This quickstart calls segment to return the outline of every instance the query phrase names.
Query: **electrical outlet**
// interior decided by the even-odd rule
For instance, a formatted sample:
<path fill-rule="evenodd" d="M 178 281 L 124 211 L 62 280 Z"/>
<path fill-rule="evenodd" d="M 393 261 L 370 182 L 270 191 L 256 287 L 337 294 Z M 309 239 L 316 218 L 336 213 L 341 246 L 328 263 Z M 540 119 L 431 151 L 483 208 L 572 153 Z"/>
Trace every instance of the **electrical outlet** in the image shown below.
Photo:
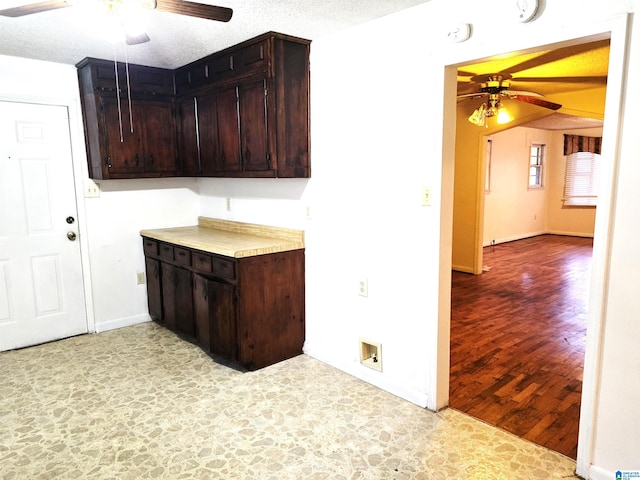
<path fill-rule="evenodd" d="M 145 282 L 145 273 L 143 272 L 137 272 L 137 284 L 140 285 L 144 284 Z"/>
<path fill-rule="evenodd" d="M 231 199 L 232 198 L 228 197 L 226 199 L 226 209 L 227 211 L 231 211 Z"/>
<path fill-rule="evenodd" d="M 305 205 L 305 218 L 310 220 L 311 218 L 311 206 L 307 205 L 306 207 Z"/>
<path fill-rule="evenodd" d="M 100 188 L 98 184 L 88 178 L 84 183 L 84 194 L 85 198 L 95 198 L 100 197 Z"/>
<path fill-rule="evenodd" d="M 432 201 L 431 188 L 426 186 L 422 188 L 422 196 L 421 205 L 424 206 L 430 206 L 432 205 Z"/>
<path fill-rule="evenodd" d="M 359 280 L 358 294 L 364 297 L 368 297 L 368 280 L 365 278 Z"/>

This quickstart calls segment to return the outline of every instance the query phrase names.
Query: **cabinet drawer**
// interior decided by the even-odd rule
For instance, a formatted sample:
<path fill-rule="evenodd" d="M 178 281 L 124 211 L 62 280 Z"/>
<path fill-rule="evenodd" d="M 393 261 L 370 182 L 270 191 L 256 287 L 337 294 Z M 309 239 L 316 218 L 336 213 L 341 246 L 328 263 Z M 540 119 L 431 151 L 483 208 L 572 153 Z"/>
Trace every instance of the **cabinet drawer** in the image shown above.
<path fill-rule="evenodd" d="M 154 240 L 152 240 L 145 238 L 143 242 L 144 255 L 153 256 L 155 257 L 158 256 L 158 242 Z"/>
<path fill-rule="evenodd" d="M 209 81 L 209 70 L 210 68 L 208 63 L 199 62 L 177 70 L 175 74 L 175 85 L 177 93 L 179 94 L 197 89 L 199 87 L 206 85 Z"/>
<path fill-rule="evenodd" d="M 242 73 L 258 71 L 266 71 L 268 67 L 268 52 L 269 40 L 266 39 L 258 43 L 243 48 L 236 52 L 235 57 L 235 68 L 237 73 Z"/>
<path fill-rule="evenodd" d="M 235 69 L 235 59 L 233 54 L 226 54 L 211 60 L 211 68 L 213 75 L 216 80 L 223 78 L 228 75 L 233 74 Z"/>
<path fill-rule="evenodd" d="M 210 64 L 210 73 L 216 82 L 221 82 L 227 79 L 235 78 L 239 75 L 244 76 L 255 73 L 264 72 L 268 72 L 270 56 L 269 53 L 269 38 L 263 41 L 214 56 Z"/>
<path fill-rule="evenodd" d="M 176 263 L 187 266 L 191 266 L 191 254 L 190 250 L 183 248 L 178 247 L 174 247 L 174 259 Z"/>
<path fill-rule="evenodd" d="M 207 254 L 195 252 L 193 254 L 193 267 L 198 270 L 205 272 L 213 272 L 212 263 L 212 256 Z"/>
<path fill-rule="evenodd" d="M 235 279 L 235 263 L 231 260 L 227 260 L 223 258 L 217 257 L 212 257 L 212 273 L 220 277 L 231 279 Z"/>
<path fill-rule="evenodd" d="M 174 260 L 174 248 L 173 246 L 168 244 L 160 243 L 159 246 L 159 255 L 162 259 L 166 259 L 172 261 Z"/>
<path fill-rule="evenodd" d="M 173 75 L 171 70 L 135 65 L 129 65 L 130 90 L 134 92 L 162 94 L 172 95 L 173 91 Z M 116 73 L 113 63 L 108 61 L 92 59 L 86 63 L 92 72 L 93 87 L 111 90 L 116 90 Z M 117 72 L 119 81 L 124 82 L 127 77 L 127 71 L 125 65 L 119 63 Z"/>

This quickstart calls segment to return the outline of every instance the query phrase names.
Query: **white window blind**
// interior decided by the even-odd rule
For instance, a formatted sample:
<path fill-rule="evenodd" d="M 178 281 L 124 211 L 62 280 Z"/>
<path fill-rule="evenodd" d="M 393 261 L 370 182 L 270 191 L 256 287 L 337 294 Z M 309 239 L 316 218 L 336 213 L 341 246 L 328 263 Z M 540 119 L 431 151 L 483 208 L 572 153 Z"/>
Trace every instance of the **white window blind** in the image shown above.
<path fill-rule="evenodd" d="M 597 201 L 600 154 L 585 152 L 577 152 L 567 155 L 565 182 L 565 188 L 563 201 L 565 206 L 596 206 Z"/>

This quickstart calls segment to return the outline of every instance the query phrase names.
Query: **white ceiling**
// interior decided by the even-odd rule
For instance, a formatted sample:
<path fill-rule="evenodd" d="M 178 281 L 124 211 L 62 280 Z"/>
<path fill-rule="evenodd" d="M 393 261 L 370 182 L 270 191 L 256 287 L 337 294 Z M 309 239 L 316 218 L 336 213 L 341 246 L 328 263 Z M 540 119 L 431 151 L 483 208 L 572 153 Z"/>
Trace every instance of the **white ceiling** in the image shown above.
<path fill-rule="evenodd" d="M 147 32 L 152 41 L 146 43 L 127 47 L 126 52 L 122 45 L 115 46 L 115 55 L 122 61 L 126 56 L 131 63 L 168 68 L 175 68 L 268 31 L 275 31 L 311 40 L 428 1 L 428 0 L 198 0 L 199 2 L 232 8 L 234 12 L 232 19 L 226 23 L 154 11 L 150 13 L 150 22 Z M 15 18 L 0 16 L 0 54 L 70 64 L 75 64 L 86 57 L 110 59 L 114 57 L 114 46 L 96 35 L 96 27 L 99 21 L 85 18 L 85 9 L 76 6 Z M 1 9 L 39 2 L 43 0 L 1 0 Z"/>

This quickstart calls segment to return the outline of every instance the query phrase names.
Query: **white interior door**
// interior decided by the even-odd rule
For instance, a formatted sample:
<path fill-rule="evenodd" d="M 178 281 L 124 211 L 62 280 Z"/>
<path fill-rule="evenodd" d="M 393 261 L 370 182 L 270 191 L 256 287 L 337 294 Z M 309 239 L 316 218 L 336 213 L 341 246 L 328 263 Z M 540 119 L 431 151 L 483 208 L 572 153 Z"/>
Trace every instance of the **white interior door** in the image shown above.
<path fill-rule="evenodd" d="M 87 332 L 87 322 L 85 306 L 69 127 L 68 111 L 66 107 L 0 101 L 0 351 L 32 345 Z"/>

